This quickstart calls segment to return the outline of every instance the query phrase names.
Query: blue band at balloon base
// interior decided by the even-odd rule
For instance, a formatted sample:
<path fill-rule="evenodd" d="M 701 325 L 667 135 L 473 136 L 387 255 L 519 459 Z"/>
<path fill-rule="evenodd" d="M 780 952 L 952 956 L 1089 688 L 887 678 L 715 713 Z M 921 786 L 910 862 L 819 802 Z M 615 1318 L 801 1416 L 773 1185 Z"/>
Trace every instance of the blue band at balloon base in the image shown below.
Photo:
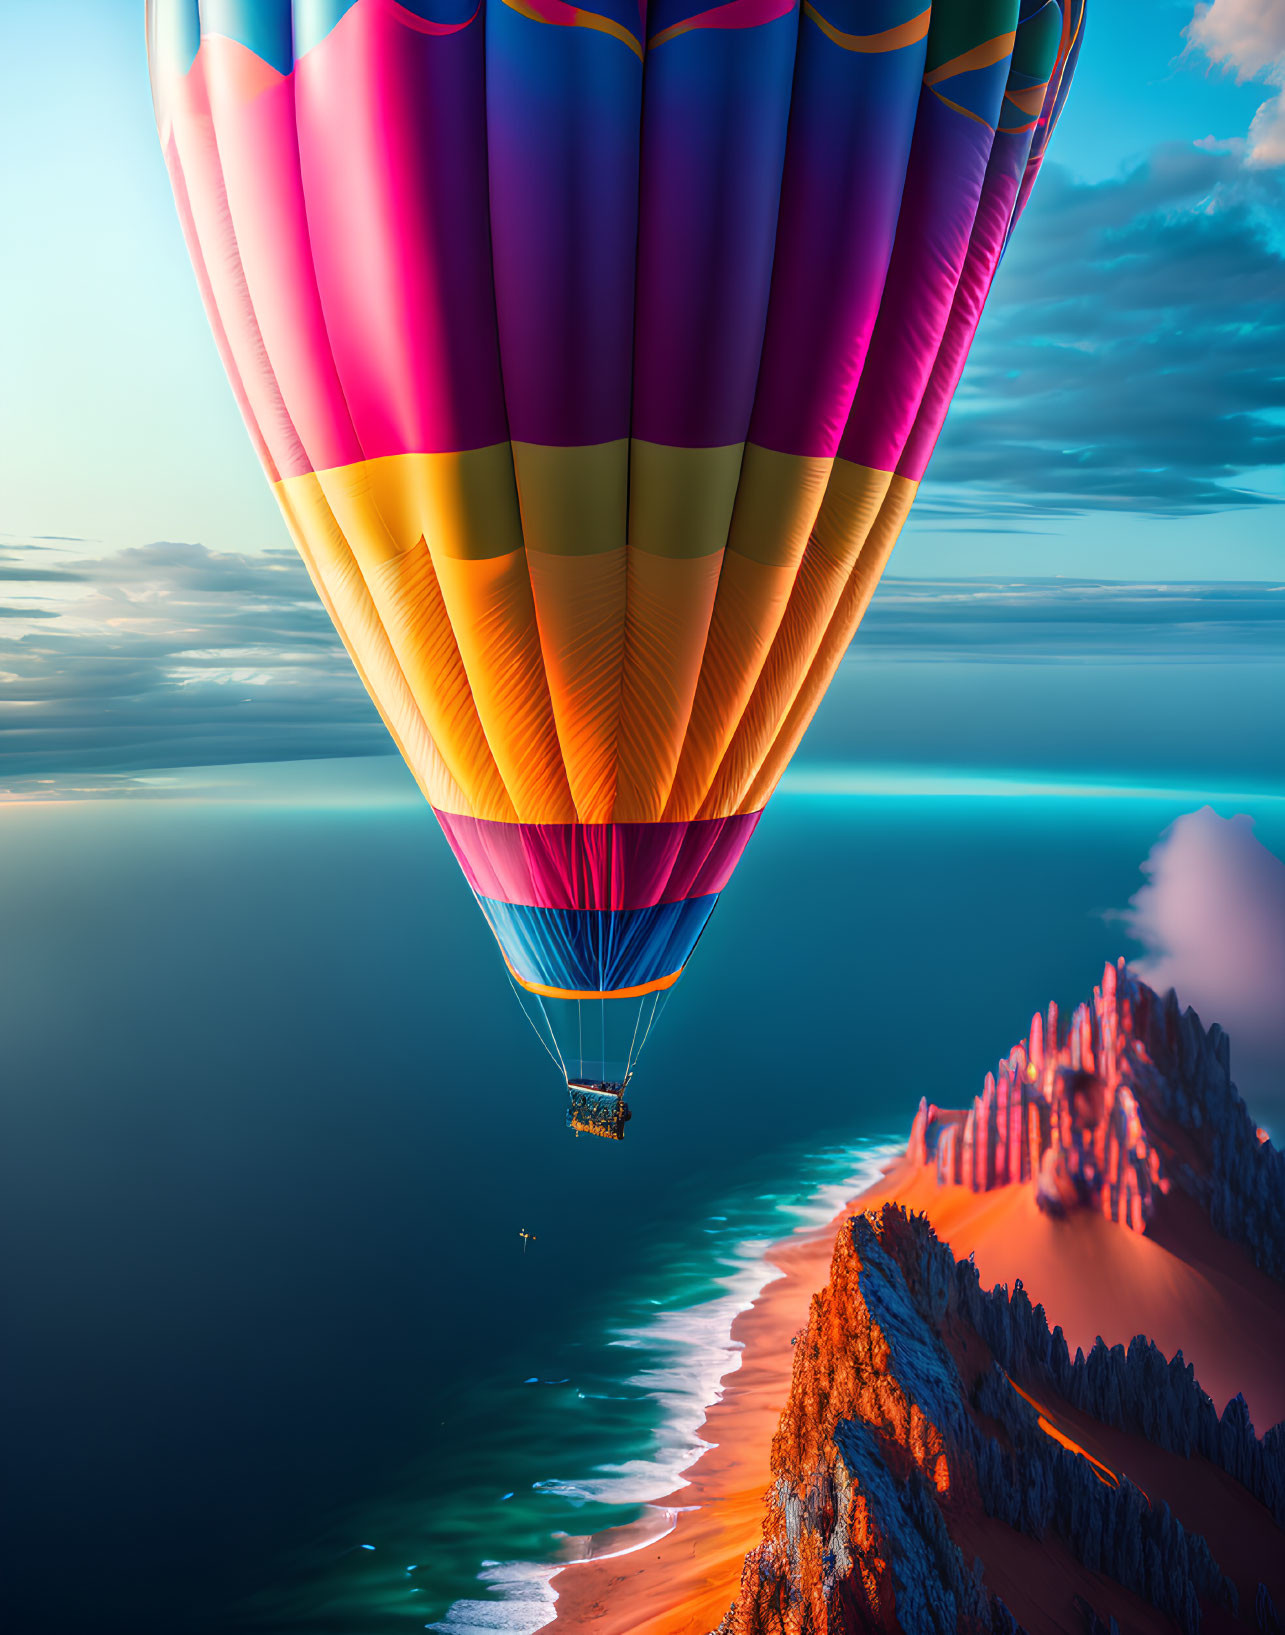
<path fill-rule="evenodd" d="M 654 984 L 681 970 L 688 961 L 718 899 L 713 895 L 629 910 L 578 910 L 515 905 L 484 898 L 478 900 L 514 973 L 526 984 L 573 993 L 609 994 Z"/>

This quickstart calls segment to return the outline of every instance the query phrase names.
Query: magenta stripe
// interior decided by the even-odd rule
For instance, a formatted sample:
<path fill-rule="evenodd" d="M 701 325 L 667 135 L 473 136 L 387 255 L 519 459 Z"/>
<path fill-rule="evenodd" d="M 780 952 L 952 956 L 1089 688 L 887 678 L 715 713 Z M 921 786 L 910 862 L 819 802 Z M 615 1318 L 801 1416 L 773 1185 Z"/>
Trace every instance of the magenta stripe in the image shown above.
<path fill-rule="evenodd" d="M 204 39 L 192 73 L 204 76 L 231 226 L 263 354 L 309 468 L 316 470 L 353 463 L 363 458 L 331 350 L 316 278 L 300 171 L 294 82 L 272 72 L 237 43 L 214 36 Z M 297 474 L 293 446 L 276 446 L 269 437 L 269 449 L 282 476 Z M 217 202 L 205 200 L 205 208 L 218 210 Z"/>
<path fill-rule="evenodd" d="M 412 452 L 479 448 L 504 441 L 508 436 L 495 326 L 487 182 L 483 29 L 480 18 L 465 28 L 433 35 L 422 18 L 358 1 L 329 36 L 297 64 L 295 75 L 301 173 L 307 203 L 311 250 L 332 350 L 365 459 Z"/>
<path fill-rule="evenodd" d="M 931 376 L 966 257 L 993 140 L 993 127 L 947 105 L 930 87 L 923 88 L 888 275 L 866 361 L 838 452 L 844 459 L 880 470 L 895 470 Z"/>
<path fill-rule="evenodd" d="M 438 811 L 436 815 L 466 877 L 478 896 L 512 904 L 559 909 L 637 909 L 721 892 L 738 863 L 761 812 L 682 822 L 599 824 L 517 824 L 485 820 Z"/>
<path fill-rule="evenodd" d="M 1004 247 L 1030 144 L 1029 132 L 1015 135 L 999 132 L 995 138 L 968 250 L 947 325 L 912 429 L 896 466 L 898 474 L 917 482 L 922 479 L 958 385 Z"/>

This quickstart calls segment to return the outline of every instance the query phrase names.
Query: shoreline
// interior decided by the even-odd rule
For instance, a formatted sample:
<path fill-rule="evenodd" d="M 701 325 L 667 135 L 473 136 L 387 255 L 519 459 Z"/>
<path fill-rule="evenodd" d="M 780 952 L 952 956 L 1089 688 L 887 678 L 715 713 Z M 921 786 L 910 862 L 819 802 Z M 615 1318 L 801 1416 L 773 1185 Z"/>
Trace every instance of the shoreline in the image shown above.
<path fill-rule="evenodd" d="M 551 1551 L 538 1559 L 494 1559 L 481 1563 L 475 1595 L 456 1596 L 428 1628 L 450 1635 L 468 1635 L 498 1627 L 529 1635 L 570 1622 L 571 1586 L 585 1577 L 611 1572 L 608 1563 L 654 1564 L 655 1553 L 674 1549 L 674 1534 L 682 1527 L 682 1547 L 689 1550 L 693 1517 L 714 1507 L 719 1495 L 700 1486 L 718 1449 L 710 1424 L 718 1425 L 720 1404 L 734 1395 L 737 1406 L 745 1389 L 747 1358 L 757 1362 L 763 1347 L 746 1323 L 770 1297 L 775 1309 L 799 1252 L 811 1257 L 791 1286 L 800 1314 L 785 1338 L 803 1325 L 813 1292 L 827 1280 L 834 1233 L 854 1203 L 903 1158 L 905 1141 L 886 1131 L 810 1156 L 811 1187 L 805 1192 L 788 1184 L 770 1222 L 746 1223 L 720 1254 L 713 1282 L 722 1292 L 687 1305 L 660 1310 L 609 1330 L 613 1343 L 638 1352 L 638 1365 L 628 1384 L 661 1407 L 649 1452 L 618 1465 L 605 1460 L 584 1475 L 558 1480 L 558 1486 L 581 1497 L 637 1510 L 632 1521 L 590 1533 L 551 1533 Z M 770 1379 L 761 1382 L 764 1473 L 792 1362 L 788 1355 Z M 759 1517 L 766 1478 L 746 1494 L 746 1518 Z M 828 1167 L 837 1155 L 844 1166 L 836 1177 L 816 1179 L 816 1163 Z M 610 1629 L 590 1613 L 593 1629 Z M 621 1621 L 620 1628 L 638 1627 L 632 1617 Z"/>
<path fill-rule="evenodd" d="M 880 1168 L 861 1190 L 847 1198 L 824 1223 L 802 1226 L 770 1244 L 762 1259 L 773 1271 L 753 1301 L 734 1317 L 729 1338 L 740 1363 L 722 1376 L 716 1399 L 708 1405 L 700 1434 L 707 1447 L 687 1470 L 682 1486 L 648 1503 L 649 1514 L 671 1522 L 664 1532 L 628 1542 L 622 1537 L 645 1527 L 647 1519 L 577 1540 L 588 1552 L 558 1565 L 548 1581 L 557 1598 L 548 1630 L 591 1630 L 600 1635 L 705 1635 L 719 1624 L 737 1591 L 743 1557 L 761 1538 L 764 1494 L 771 1483 L 770 1450 L 793 1370 L 792 1339 L 806 1323 L 813 1294 L 827 1282 L 835 1236 L 842 1222 L 882 1191 L 905 1163 L 904 1151 L 888 1146 L 871 1155 Z"/>

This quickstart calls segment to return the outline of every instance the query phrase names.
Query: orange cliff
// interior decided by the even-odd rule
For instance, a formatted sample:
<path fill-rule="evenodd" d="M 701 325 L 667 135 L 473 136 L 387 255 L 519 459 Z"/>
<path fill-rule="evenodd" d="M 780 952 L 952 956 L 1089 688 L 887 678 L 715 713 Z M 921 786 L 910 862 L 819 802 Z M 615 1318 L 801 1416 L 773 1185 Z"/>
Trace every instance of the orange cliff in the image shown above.
<path fill-rule="evenodd" d="M 890 1204 L 854 1217 L 839 1233 L 829 1284 L 815 1297 L 773 1449 L 762 1538 L 747 1554 L 735 1599 L 717 1635 L 845 1635 L 859 1631 L 1054 1635 L 1055 1631 L 1276 1629 L 1276 1605 L 1285 1606 L 1285 1435 L 1280 1428 L 1259 1438 L 1239 1397 L 1219 1417 L 1191 1370 L 1140 1337 L 1126 1349 L 1101 1346 L 1072 1358 L 1063 1337 L 1021 1288 L 985 1290 L 974 1262 L 956 1260 L 922 1216 Z"/>
<path fill-rule="evenodd" d="M 1003 1369 L 1003 1415 L 1022 1403 L 1021 1435 L 1055 1449 L 1102 1491 L 1136 1493 L 1127 1472 L 1159 1503 L 1218 1544 L 1222 1572 L 1254 1628 L 1259 1592 L 1282 1603 L 1285 1586 L 1253 1574 L 1265 1548 L 1285 1561 L 1285 1542 L 1261 1496 L 1246 1500 L 1242 1481 L 1191 1448 L 1194 1424 L 1207 1445 L 1236 1444 L 1247 1472 L 1279 1471 L 1283 1433 L 1254 1434 L 1285 1413 L 1285 1163 L 1250 1121 L 1232 1083 L 1227 1036 L 1140 984 L 1119 962 L 1060 1036 L 1056 1009 L 1037 1019 L 966 1112 L 921 1103 L 905 1157 L 851 1207 L 885 1233 L 890 1202 L 922 1213 L 976 1282 L 1024 1311 L 1036 1296 L 1060 1369 Z M 908 1328 L 871 1323 L 865 1295 L 855 1293 L 852 1224 L 840 1231 L 829 1287 L 809 1305 L 808 1295 L 825 1276 L 829 1233 L 795 1235 L 776 1254 L 784 1273 L 735 1324 L 744 1359 L 709 1415 L 703 1436 L 713 1445 L 668 1504 L 681 1510 L 669 1537 L 612 1560 L 614 1534 L 592 1542 L 595 1559 L 559 1574 L 557 1624 L 602 1635 L 700 1635 L 716 1627 L 749 1635 L 875 1628 L 1008 1628 L 1014 1605 L 1031 1631 L 1095 1627 L 1093 1607 L 1135 1629 L 1187 1627 L 1203 1606 L 1206 1628 L 1240 1627 L 1212 1569 L 1163 1615 L 1143 1576 L 1092 1599 L 1093 1574 L 1063 1537 L 1039 1540 L 991 1515 L 979 1483 L 988 1455 L 950 1456 L 947 1427 L 901 1379 Z M 901 1623 L 893 1565 L 907 1521 L 875 1502 L 888 1479 L 931 1495 L 948 1536 L 988 1563 L 987 1594 L 954 1602 L 959 1623 Z M 1188 1452 L 1175 1452 L 1162 1435 L 1095 1421 L 1091 1392 L 1137 1362 L 1162 1402 L 1155 1369 L 1185 1383 Z M 953 1338 L 967 1398 L 997 1354 L 957 1325 Z M 1083 1493 L 1062 1528 L 1078 1541 L 1121 1518 L 1087 1521 Z M 1031 1586 L 1044 1580 L 1071 1623 L 1043 1615 Z M 852 1455 L 861 1426 L 880 1425 L 873 1462 Z M 792 1559 L 772 1530 L 799 1541 Z M 834 1465 L 840 1442 L 857 1464 Z M 790 1348 L 807 1318 L 807 1346 Z M 1134 1528 L 1142 1561 L 1148 1540 Z M 1014 1431 L 998 1439 L 1011 1454 Z"/>

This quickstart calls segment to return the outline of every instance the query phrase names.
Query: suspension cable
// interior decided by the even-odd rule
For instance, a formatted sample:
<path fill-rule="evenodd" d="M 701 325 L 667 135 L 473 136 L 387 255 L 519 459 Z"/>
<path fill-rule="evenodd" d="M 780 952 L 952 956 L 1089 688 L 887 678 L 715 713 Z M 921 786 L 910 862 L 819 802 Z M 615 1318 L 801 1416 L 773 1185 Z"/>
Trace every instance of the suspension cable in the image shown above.
<path fill-rule="evenodd" d="M 536 995 L 536 1000 L 541 1012 L 549 1037 L 557 1056 L 557 1061 L 565 1080 L 569 1080 L 570 1077 L 546 1006 L 543 997 Z"/>
<path fill-rule="evenodd" d="M 553 1049 L 546 1042 L 539 1028 L 530 1015 L 514 980 L 506 958 L 505 963 L 506 976 L 517 1000 L 523 1015 L 552 1062 L 561 1072 L 565 1082 L 570 1078 L 547 1013 L 540 996 L 534 995 L 540 1008 Z M 490 919 L 483 907 L 481 898 L 470 882 L 470 890 L 480 911 L 490 926 Z M 494 935 L 494 926 L 490 927 Z"/>
<path fill-rule="evenodd" d="M 631 1077 L 634 1057 L 634 1047 L 636 1042 L 641 1016 L 645 1003 L 645 995 L 639 998 L 638 1007 L 635 1020 L 635 1024 L 627 1057 L 624 1077 L 626 1085 Z"/>
<path fill-rule="evenodd" d="M 667 1007 L 672 989 L 664 990 L 663 1001 L 659 991 L 654 999 L 652 1013 L 642 1043 L 639 1047 L 638 1053 L 640 1057 L 647 1043 L 654 1025 L 658 1018 L 658 1007 L 661 1016 Z"/>
<path fill-rule="evenodd" d="M 530 1015 L 522 999 L 520 991 L 510 975 L 506 972 L 511 987 L 517 999 L 522 1013 L 551 1061 L 561 1070 L 564 1080 L 569 1078 L 565 1064 L 558 1049 L 556 1038 L 549 1023 L 547 1014 L 541 1002 L 541 1011 L 553 1045 L 553 1050 L 545 1040 L 539 1028 Z"/>

